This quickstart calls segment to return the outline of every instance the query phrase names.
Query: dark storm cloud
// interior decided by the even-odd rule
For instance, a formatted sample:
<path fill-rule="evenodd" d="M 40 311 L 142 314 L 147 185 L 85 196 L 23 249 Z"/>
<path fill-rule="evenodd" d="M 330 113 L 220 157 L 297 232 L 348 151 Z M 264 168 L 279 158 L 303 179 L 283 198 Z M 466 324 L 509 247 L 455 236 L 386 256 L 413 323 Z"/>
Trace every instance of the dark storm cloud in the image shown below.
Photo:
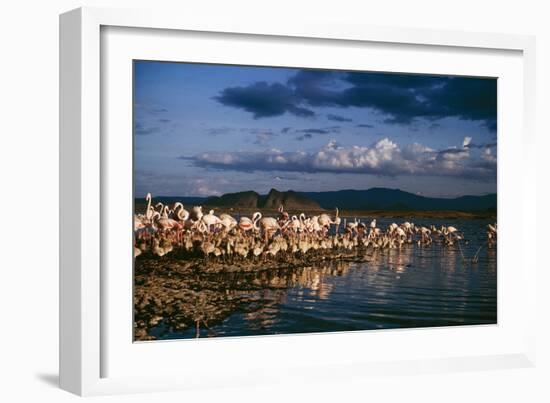
<path fill-rule="evenodd" d="M 253 114 L 254 118 L 282 115 L 287 112 L 299 116 L 312 116 L 316 113 L 310 108 L 319 107 L 338 107 L 343 108 L 354 107 L 371 109 L 383 115 L 386 123 L 401 124 L 410 124 L 416 119 L 424 119 L 432 121 L 448 117 L 481 122 L 490 130 L 496 130 L 496 115 L 497 99 L 495 79 L 437 76 L 351 72 L 337 72 L 314 70 L 301 70 L 289 79 L 286 84 L 260 82 L 244 87 L 230 87 L 223 90 L 215 99 L 225 105 L 243 109 Z"/>
<path fill-rule="evenodd" d="M 351 118 L 347 118 L 339 115 L 332 114 L 328 114 L 327 117 L 328 120 L 339 122 L 351 122 L 352 120 Z"/>
<path fill-rule="evenodd" d="M 214 98 L 223 105 L 230 106 L 242 109 L 253 114 L 255 119 L 282 115 L 286 112 L 302 117 L 309 117 L 314 115 L 314 112 L 299 105 L 299 101 L 293 91 L 288 87 L 279 83 L 269 84 L 263 81 L 244 87 L 230 87 L 223 90 Z"/>

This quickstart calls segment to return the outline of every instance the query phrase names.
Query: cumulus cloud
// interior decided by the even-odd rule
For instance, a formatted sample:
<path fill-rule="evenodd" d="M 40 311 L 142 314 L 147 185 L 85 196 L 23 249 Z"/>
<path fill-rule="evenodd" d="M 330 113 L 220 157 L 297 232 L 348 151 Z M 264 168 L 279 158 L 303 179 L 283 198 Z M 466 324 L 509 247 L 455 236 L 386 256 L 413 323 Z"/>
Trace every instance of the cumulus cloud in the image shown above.
<path fill-rule="evenodd" d="M 260 151 L 203 153 L 192 157 L 179 157 L 190 160 L 196 166 L 228 170 L 247 171 L 282 171 L 315 173 L 320 172 L 343 173 L 372 174 L 384 176 L 413 175 L 466 177 L 482 180 L 494 179 L 496 175 L 496 158 L 492 161 L 486 151 L 481 156 L 472 154 L 471 150 L 463 146 L 438 150 L 416 143 L 401 147 L 389 138 L 383 138 L 368 146 L 341 146 L 333 139 L 316 151 L 310 152 L 300 151 L 286 152 L 273 148 Z"/>
<path fill-rule="evenodd" d="M 225 105 L 242 109 L 253 114 L 254 118 L 272 117 L 289 113 L 297 116 L 310 117 L 315 115 L 313 107 L 368 108 L 383 115 L 385 123 L 408 124 L 419 118 L 431 121 L 449 117 L 480 122 L 492 131 L 496 131 L 496 111 L 497 93 L 496 80 L 481 78 L 357 72 L 336 72 L 316 70 L 300 70 L 285 83 L 276 83 L 258 82 L 244 87 L 230 87 L 221 91 L 214 99 Z M 349 121 L 338 115 L 327 115 L 330 120 Z"/>

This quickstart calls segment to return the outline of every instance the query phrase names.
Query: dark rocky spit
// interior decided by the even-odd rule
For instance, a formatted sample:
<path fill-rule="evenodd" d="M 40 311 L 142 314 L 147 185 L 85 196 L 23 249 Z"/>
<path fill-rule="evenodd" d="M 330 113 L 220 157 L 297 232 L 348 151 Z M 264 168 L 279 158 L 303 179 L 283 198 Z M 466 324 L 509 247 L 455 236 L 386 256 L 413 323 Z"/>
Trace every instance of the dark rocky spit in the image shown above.
<path fill-rule="evenodd" d="M 135 259 L 134 274 L 134 341 L 144 341 L 155 340 L 152 330 L 160 327 L 172 332 L 179 332 L 194 328 L 198 332 L 198 328 L 207 329 L 223 320 L 238 309 L 244 309 L 258 299 L 260 291 L 266 289 L 285 289 L 296 283 L 298 277 L 307 276 L 316 271 L 330 271 L 338 276 L 338 270 L 346 270 L 352 263 L 367 262 L 376 254 L 385 252 L 358 249 L 353 251 L 317 251 L 300 257 L 292 256 L 267 259 L 237 259 L 225 261 L 214 259 L 207 260 L 198 256 L 194 257 L 176 250 L 162 258 L 146 252 Z"/>

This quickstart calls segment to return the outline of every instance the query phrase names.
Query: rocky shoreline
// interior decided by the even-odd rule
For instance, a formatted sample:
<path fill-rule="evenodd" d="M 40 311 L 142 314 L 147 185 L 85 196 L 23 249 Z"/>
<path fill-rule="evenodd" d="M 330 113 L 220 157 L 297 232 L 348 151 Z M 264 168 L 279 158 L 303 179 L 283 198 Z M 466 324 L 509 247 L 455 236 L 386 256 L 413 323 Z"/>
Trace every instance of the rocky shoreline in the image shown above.
<path fill-rule="evenodd" d="M 257 298 L 254 294 L 265 288 L 276 289 L 285 289 L 294 282 L 303 280 L 309 276 L 329 271 L 347 270 L 352 263 L 366 262 L 372 259 L 372 252 L 361 251 L 353 253 L 349 252 L 308 254 L 306 259 L 296 258 L 291 261 L 287 259 L 253 261 L 249 259 L 230 262 L 211 261 L 207 262 L 202 258 L 191 258 L 181 259 L 176 252 L 161 258 L 147 253 L 136 258 L 134 270 L 134 341 L 155 340 L 154 331 L 162 328 L 174 332 L 179 332 L 195 328 L 198 336 L 199 330 L 215 325 L 235 311 Z"/>

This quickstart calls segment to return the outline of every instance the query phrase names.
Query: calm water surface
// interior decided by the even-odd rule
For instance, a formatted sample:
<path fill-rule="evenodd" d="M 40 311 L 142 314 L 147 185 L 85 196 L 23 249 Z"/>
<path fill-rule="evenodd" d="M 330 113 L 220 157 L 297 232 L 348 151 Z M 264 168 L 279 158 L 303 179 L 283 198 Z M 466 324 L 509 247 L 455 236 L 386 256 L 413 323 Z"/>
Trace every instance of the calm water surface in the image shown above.
<path fill-rule="evenodd" d="M 465 242 L 450 248 L 437 244 L 430 247 L 408 246 L 402 249 L 373 252 L 369 262 L 362 263 L 330 262 L 321 267 L 306 267 L 292 270 L 286 269 L 243 274 L 217 274 L 228 294 L 243 297 L 246 302 L 223 320 L 207 329 L 199 329 L 200 337 L 257 335 L 437 326 L 484 324 L 497 323 L 497 271 L 496 248 L 487 249 L 485 227 L 491 220 L 459 220 L 411 219 L 418 225 L 453 225 L 465 234 Z M 161 339 L 196 338 L 196 329 L 191 328 L 181 332 L 168 331 L 160 325 L 150 333 Z M 384 228 L 396 219 L 377 219 L 379 227 Z M 471 259 L 479 249 L 479 261 L 472 264 Z"/>

